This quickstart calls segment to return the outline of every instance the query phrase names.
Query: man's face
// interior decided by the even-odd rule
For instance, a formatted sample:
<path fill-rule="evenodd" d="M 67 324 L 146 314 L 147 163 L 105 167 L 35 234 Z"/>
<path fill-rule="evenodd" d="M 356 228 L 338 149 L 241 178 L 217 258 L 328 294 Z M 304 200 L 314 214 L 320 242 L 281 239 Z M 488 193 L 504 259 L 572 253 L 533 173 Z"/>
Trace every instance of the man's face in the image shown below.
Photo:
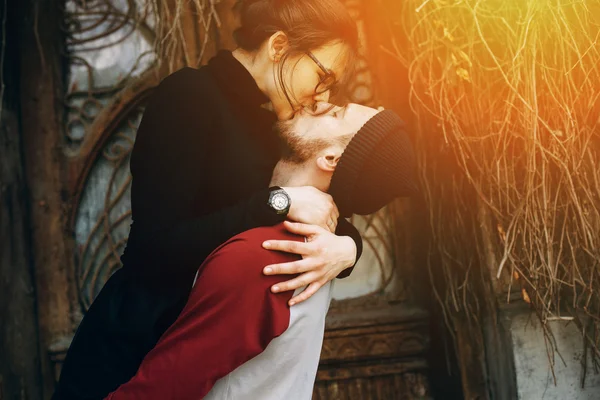
<path fill-rule="evenodd" d="M 316 115 L 312 115 L 302 110 L 297 113 L 292 120 L 288 122 L 290 127 L 295 134 L 306 139 L 318 138 L 324 139 L 356 133 L 369 119 L 379 112 L 378 110 L 357 104 L 350 104 L 344 107 L 333 106 L 327 103 L 317 103 Z M 331 109 L 327 112 L 321 115 L 321 110 L 326 110 Z"/>
<path fill-rule="evenodd" d="M 336 144 L 336 138 L 356 134 L 367 121 L 379 112 L 375 109 L 357 104 L 350 104 L 344 107 L 333 106 L 327 103 L 318 103 L 316 115 L 312 115 L 303 111 L 298 112 L 293 119 L 278 123 L 280 134 L 290 149 L 289 159 L 299 163 L 304 162 L 326 148 Z M 324 110 L 330 110 L 321 114 Z"/>

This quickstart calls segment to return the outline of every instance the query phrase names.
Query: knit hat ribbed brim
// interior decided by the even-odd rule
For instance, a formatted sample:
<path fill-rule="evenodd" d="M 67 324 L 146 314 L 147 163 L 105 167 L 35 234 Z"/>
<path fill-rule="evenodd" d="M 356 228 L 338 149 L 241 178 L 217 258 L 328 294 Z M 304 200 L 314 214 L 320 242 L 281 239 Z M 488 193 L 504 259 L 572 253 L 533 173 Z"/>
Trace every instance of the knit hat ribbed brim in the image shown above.
<path fill-rule="evenodd" d="M 384 110 L 373 117 L 360 129 L 350 142 L 343 153 L 332 177 L 329 193 L 333 198 L 342 216 L 347 217 L 353 214 L 368 215 L 378 210 L 397 197 L 413 195 L 416 191 L 416 185 L 414 181 L 414 155 L 410 141 L 405 131 L 405 125 L 396 113 L 390 110 Z"/>

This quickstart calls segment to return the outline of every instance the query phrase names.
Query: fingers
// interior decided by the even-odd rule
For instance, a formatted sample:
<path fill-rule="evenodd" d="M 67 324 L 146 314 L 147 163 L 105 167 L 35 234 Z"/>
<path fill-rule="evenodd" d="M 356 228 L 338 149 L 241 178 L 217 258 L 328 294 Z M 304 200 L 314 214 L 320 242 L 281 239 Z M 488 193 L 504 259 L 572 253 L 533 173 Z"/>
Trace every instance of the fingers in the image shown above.
<path fill-rule="evenodd" d="M 329 215 L 329 219 L 331 219 L 336 222 L 335 223 L 337 226 L 337 221 L 339 217 L 339 211 L 337 207 L 338 206 L 334 204 L 336 203 L 332 203 L 332 207 L 330 210 Z"/>
<path fill-rule="evenodd" d="M 335 204 L 334 202 L 334 207 L 332 211 L 332 218 L 336 221 L 338 220 L 339 216 L 339 210 Z"/>
<path fill-rule="evenodd" d="M 289 219 L 297 222 L 322 226 L 324 229 L 334 231 L 339 217 L 339 211 L 331 195 L 323 192 L 311 186 L 303 187 L 283 187 L 292 199 L 292 204 L 288 214 Z M 329 223 L 329 219 L 333 220 L 334 224 Z"/>
<path fill-rule="evenodd" d="M 294 306 L 292 305 L 298 304 L 308 299 L 309 298 L 319 290 L 322 286 L 323 285 L 319 282 L 313 282 L 301 293 L 294 297 L 288 302 L 289 306 Z"/>
<path fill-rule="evenodd" d="M 285 227 L 289 232 L 304 236 L 311 236 L 322 232 L 322 228 L 316 225 L 305 224 L 301 223 L 285 221 L 284 224 Z"/>
<path fill-rule="evenodd" d="M 332 219 L 330 219 L 327 224 L 327 226 L 330 232 L 335 233 L 337 226 L 337 218 L 336 220 Z"/>
<path fill-rule="evenodd" d="M 271 240 L 263 242 L 263 248 L 270 250 L 274 250 L 279 251 L 301 255 L 305 255 L 311 252 L 310 246 L 306 243 L 294 241 L 278 240 Z"/>
<path fill-rule="evenodd" d="M 290 274 L 294 274 L 306 272 L 315 269 L 315 262 L 308 259 L 303 259 L 295 261 L 286 263 L 275 264 L 266 266 L 263 270 L 264 275 Z"/>
<path fill-rule="evenodd" d="M 313 282 L 317 281 L 319 278 L 317 273 L 312 271 L 310 272 L 306 272 L 299 276 L 293 279 L 273 285 L 270 290 L 275 293 L 288 291 L 297 289 L 308 285 Z"/>
<path fill-rule="evenodd" d="M 325 229 L 330 230 L 328 231 L 334 232 L 337 225 L 337 221 L 339 216 L 339 211 L 336 204 L 333 202 L 333 198 L 327 194 L 329 202 L 327 208 L 323 209 L 323 212 L 321 222 L 317 224 L 320 225 Z"/>

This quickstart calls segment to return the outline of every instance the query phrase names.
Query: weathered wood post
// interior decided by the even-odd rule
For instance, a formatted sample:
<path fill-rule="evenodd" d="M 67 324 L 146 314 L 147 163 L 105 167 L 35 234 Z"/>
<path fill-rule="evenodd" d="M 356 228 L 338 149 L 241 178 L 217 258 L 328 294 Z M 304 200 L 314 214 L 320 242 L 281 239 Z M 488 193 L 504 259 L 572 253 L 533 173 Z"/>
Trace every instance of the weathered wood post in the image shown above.
<path fill-rule="evenodd" d="M 30 251 L 29 219 L 27 201 L 27 185 L 25 181 L 22 151 L 20 95 L 19 90 L 19 56 L 20 48 L 18 43 L 20 4 L 4 0 L 0 6 L 0 69 L 1 83 L 0 96 L 0 293 L 0 399 L 14 399 L 18 398 L 37 399 L 41 397 L 41 389 L 35 296 Z"/>
<path fill-rule="evenodd" d="M 21 69 L 20 81 L 21 87 L 21 106 L 23 143 L 26 179 L 29 188 L 32 244 L 32 259 L 35 272 L 39 333 L 40 362 L 43 380 L 43 398 L 50 398 L 54 385 L 54 372 L 48 356 L 49 345 L 72 332 L 71 305 L 72 257 L 67 249 L 69 241 L 65 232 L 65 215 L 63 194 L 63 167 L 62 162 L 63 124 L 65 81 L 63 34 L 60 29 L 62 18 L 60 2 L 49 0 L 22 0 L 22 16 L 20 20 L 19 42 Z"/>

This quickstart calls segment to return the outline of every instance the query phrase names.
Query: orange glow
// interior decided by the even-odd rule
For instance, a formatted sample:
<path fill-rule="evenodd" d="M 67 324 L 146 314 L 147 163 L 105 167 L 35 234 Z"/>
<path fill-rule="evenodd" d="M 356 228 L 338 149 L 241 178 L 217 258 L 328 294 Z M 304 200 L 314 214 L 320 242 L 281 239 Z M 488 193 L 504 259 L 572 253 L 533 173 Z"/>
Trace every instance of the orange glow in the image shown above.
<path fill-rule="evenodd" d="M 600 307 L 597 289 L 600 236 L 600 0 L 405 0 L 401 22 L 406 34 L 406 46 L 388 50 L 408 65 L 412 108 L 421 130 L 418 134 L 424 182 L 431 209 L 436 210 L 450 203 L 454 206 L 451 217 L 436 219 L 434 228 L 446 272 L 458 275 L 455 260 L 468 260 L 476 251 L 485 264 L 489 249 L 482 245 L 474 250 L 472 242 L 459 244 L 461 234 L 471 229 L 459 216 L 475 213 L 459 182 L 466 181 L 478 194 L 479 207 L 497 224 L 500 238 L 494 245 L 499 265 L 491 265 L 497 276 L 518 277 L 529 289 L 522 292 L 523 299 L 537 305 L 543 314 L 560 308 L 558 292 L 571 291 L 574 305 L 581 301 Z M 460 174 L 447 173 L 440 165 L 440 144 L 446 144 L 460 168 Z"/>

